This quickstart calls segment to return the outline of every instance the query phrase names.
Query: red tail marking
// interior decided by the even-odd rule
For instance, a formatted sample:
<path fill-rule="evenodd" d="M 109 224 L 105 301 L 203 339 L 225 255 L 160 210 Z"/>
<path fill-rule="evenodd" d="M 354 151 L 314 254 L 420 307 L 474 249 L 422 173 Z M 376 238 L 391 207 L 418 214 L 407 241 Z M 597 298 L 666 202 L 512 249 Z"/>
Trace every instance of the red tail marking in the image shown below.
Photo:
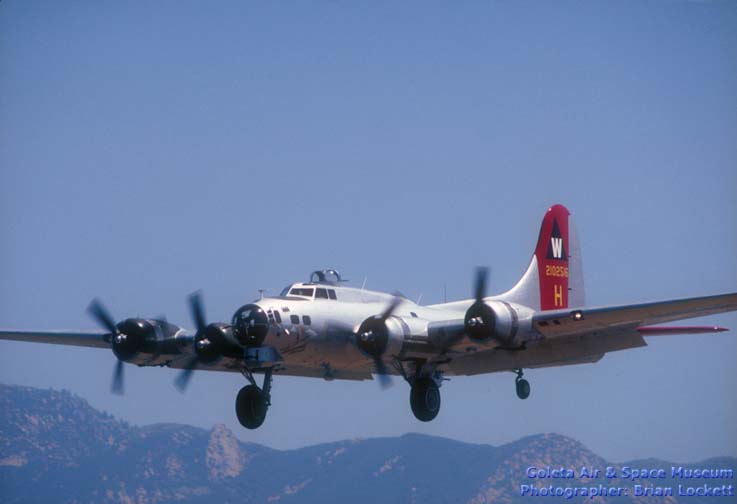
<path fill-rule="evenodd" d="M 570 213 L 564 206 L 556 204 L 547 211 L 543 220 L 537 245 L 535 251 L 535 255 L 537 259 L 539 280 L 541 309 L 546 310 L 559 309 L 568 307 L 569 254 L 568 217 Z"/>

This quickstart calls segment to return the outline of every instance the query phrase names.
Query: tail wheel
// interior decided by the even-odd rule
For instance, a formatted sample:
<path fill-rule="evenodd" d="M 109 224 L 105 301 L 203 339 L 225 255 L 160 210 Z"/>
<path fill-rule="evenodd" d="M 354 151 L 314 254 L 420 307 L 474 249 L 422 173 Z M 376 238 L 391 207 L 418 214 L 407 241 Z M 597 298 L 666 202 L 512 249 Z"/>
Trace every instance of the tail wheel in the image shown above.
<path fill-rule="evenodd" d="M 240 390 L 237 396 L 236 403 L 236 412 L 238 419 L 242 426 L 249 429 L 256 429 L 262 425 L 265 419 L 268 408 L 267 398 L 261 389 L 254 385 L 247 385 Z"/>
<path fill-rule="evenodd" d="M 529 383 L 526 379 L 518 378 L 516 380 L 516 390 L 517 396 L 521 399 L 525 399 L 529 397 L 531 388 Z"/>
<path fill-rule="evenodd" d="M 411 409 L 416 418 L 421 421 L 426 422 L 433 420 L 439 412 L 441 403 L 440 391 L 435 382 L 429 378 L 420 378 L 414 384 L 411 389 L 410 400 Z"/>

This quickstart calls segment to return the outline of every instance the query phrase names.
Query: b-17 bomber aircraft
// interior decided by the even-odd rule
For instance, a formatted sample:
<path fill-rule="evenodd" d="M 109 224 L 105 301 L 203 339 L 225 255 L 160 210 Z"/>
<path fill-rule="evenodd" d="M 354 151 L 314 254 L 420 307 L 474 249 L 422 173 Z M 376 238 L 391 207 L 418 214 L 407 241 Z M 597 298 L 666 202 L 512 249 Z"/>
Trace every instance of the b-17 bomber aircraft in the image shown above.
<path fill-rule="evenodd" d="M 123 393 L 123 362 L 144 366 L 166 366 L 181 370 L 174 384 L 183 391 L 196 370 L 241 372 L 249 383 L 238 392 L 235 407 L 240 424 L 252 430 L 263 424 L 271 401 L 271 385 L 273 374 L 343 380 L 371 380 L 374 374 L 385 387 L 393 375 L 402 377 L 410 386 L 410 408 L 419 421 L 432 421 L 438 414 L 441 402 L 439 389 L 445 376 L 463 376 L 504 371 L 516 371 L 516 393 L 521 400 L 530 396 L 530 385 L 523 377 L 523 369 L 597 362 L 608 352 L 646 346 L 645 337 L 726 331 L 714 326 L 660 326 L 666 322 L 737 310 L 737 293 L 621 306 L 586 307 L 581 254 L 570 213 L 563 205 L 554 205 L 546 211 L 531 261 L 520 281 L 508 291 L 495 296 L 486 295 L 487 269 L 477 269 L 472 299 L 422 306 L 402 296 L 346 286 L 337 270 L 314 271 L 309 282 L 291 284 L 276 297 L 265 297 L 237 308 L 230 322 L 207 322 L 200 293 L 192 294 L 188 301 L 196 331 L 189 332 L 164 320 L 129 318 L 117 323 L 97 299 L 90 304 L 89 312 L 104 330 L 95 332 L 48 332 L 0 331 L 0 339 L 112 349 L 118 359 L 112 380 L 112 392 Z M 262 386 L 257 385 L 257 375 L 263 375 Z"/>

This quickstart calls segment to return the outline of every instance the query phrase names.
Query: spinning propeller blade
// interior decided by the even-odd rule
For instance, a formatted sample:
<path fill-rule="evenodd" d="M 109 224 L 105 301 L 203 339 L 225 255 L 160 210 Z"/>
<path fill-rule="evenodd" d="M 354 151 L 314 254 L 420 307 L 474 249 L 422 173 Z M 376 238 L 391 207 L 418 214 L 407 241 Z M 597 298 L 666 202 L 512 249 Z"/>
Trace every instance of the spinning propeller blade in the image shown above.
<path fill-rule="evenodd" d="M 124 362 L 118 359 L 115 365 L 113 376 L 110 389 L 112 394 L 120 395 L 124 394 Z"/>
<path fill-rule="evenodd" d="M 384 390 L 394 385 L 385 363 L 382 359 L 383 354 L 387 347 L 385 347 L 379 351 L 369 353 L 373 361 L 375 373 L 377 376 L 380 388 Z M 402 297 L 396 292 L 393 297 L 381 314 L 374 319 L 381 323 L 381 330 L 387 332 L 386 322 L 394 313 L 402 301 Z M 368 332 L 372 333 L 378 328 L 374 328 Z M 372 334 L 372 337 L 376 338 L 376 334 Z"/>
<path fill-rule="evenodd" d="M 189 295 L 188 299 L 189 303 L 190 314 L 197 330 L 194 341 L 196 341 L 197 337 L 205 332 L 207 325 L 204 310 L 201 291 L 197 291 Z M 175 386 L 179 392 L 184 393 L 188 386 L 192 377 L 193 373 L 197 367 L 199 359 L 196 352 L 189 360 L 175 380 Z"/>
<path fill-rule="evenodd" d="M 200 333 L 204 331 L 206 327 L 206 319 L 205 317 L 201 291 L 197 291 L 189 295 L 189 302 L 190 314 L 195 325 L 197 332 Z"/>
<path fill-rule="evenodd" d="M 378 358 L 374 358 L 374 365 L 380 388 L 383 390 L 390 388 L 393 384 L 392 378 L 388 373 L 386 366 L 379 356 Z"/>
<path fill-rule="evenodd" d="M 175 380 L 175 386 L 179 392 L 184 393 L 188 386 L 194 371 L 196 368 L 198 363 L 198 359 L 196 355 L 193 355 L 187 363 L 183 370 L 180 372 Z"/>
<path fill-rule="evenodd" d="M 486 295 L 486 289 L 487 279 L 489 271 L 487 267 L 478 267 L 476 271 L 475 281 L 474 298 L 477 302 L 483 300 Z"/>
<path fill-rule="evenodd" d="M 386 321 L 393 313 L 402 301 L 402 299 L 399 295 L 395 293 L 392 299 L 380 316 L 380 320 Z"/>
<path fill-rule="evenodd" d="M 87 310 L 98 323 L 102 327 L 110 332 L 113 336 L 119 333 L 113 318 L 109 312 L 98 298 L 95 298 L 89 305 Z"/>
<path fill-rule="evenodd" d="M 116 326 L 113 317 L 98 298 L 94 298 L 87 310 L 98 323 L 98 324 L 111 333 L 111 338 L 114 338 L 121 333 Z M 123 361 L 116 357 L 117 361 L 114 368 L 110 389 L 112 394 L 123 395 L 124 391 L 124 372 Z"/>

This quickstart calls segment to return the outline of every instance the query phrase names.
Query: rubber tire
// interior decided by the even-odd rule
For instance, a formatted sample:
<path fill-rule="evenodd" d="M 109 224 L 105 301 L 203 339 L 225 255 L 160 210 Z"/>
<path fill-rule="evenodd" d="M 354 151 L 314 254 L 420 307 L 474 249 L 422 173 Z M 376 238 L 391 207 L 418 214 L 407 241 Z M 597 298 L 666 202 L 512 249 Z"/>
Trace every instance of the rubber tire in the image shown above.
<path fill-rule="evenodd" d="M 524 379 L 517 379 L 516 382 L 516 391 L 518 398 L 523 400 L 528 398 L 531 390 L 530 385 L 528 381 Z"/>
<path fill-rule="evenodd" d="M 241 425 L 248 429 L 255 429 L 261 426 L 265 419 L 268 408 L 266 398 L 261 389 L 254 385 L 247 385 L 240 390 L 236 399 L 236 414 Z"/>
<path fill-rule="evenodd" d="M 439 388 L 432 379 L 426 378 L 420 378 L 414 384 L 411 389 L 410 398 L 410 406 L 415 417 L 419 420 L 424 422 L 428 422 L 434 419 L 439 413 L 441 402 L 441 398 Z"/>

